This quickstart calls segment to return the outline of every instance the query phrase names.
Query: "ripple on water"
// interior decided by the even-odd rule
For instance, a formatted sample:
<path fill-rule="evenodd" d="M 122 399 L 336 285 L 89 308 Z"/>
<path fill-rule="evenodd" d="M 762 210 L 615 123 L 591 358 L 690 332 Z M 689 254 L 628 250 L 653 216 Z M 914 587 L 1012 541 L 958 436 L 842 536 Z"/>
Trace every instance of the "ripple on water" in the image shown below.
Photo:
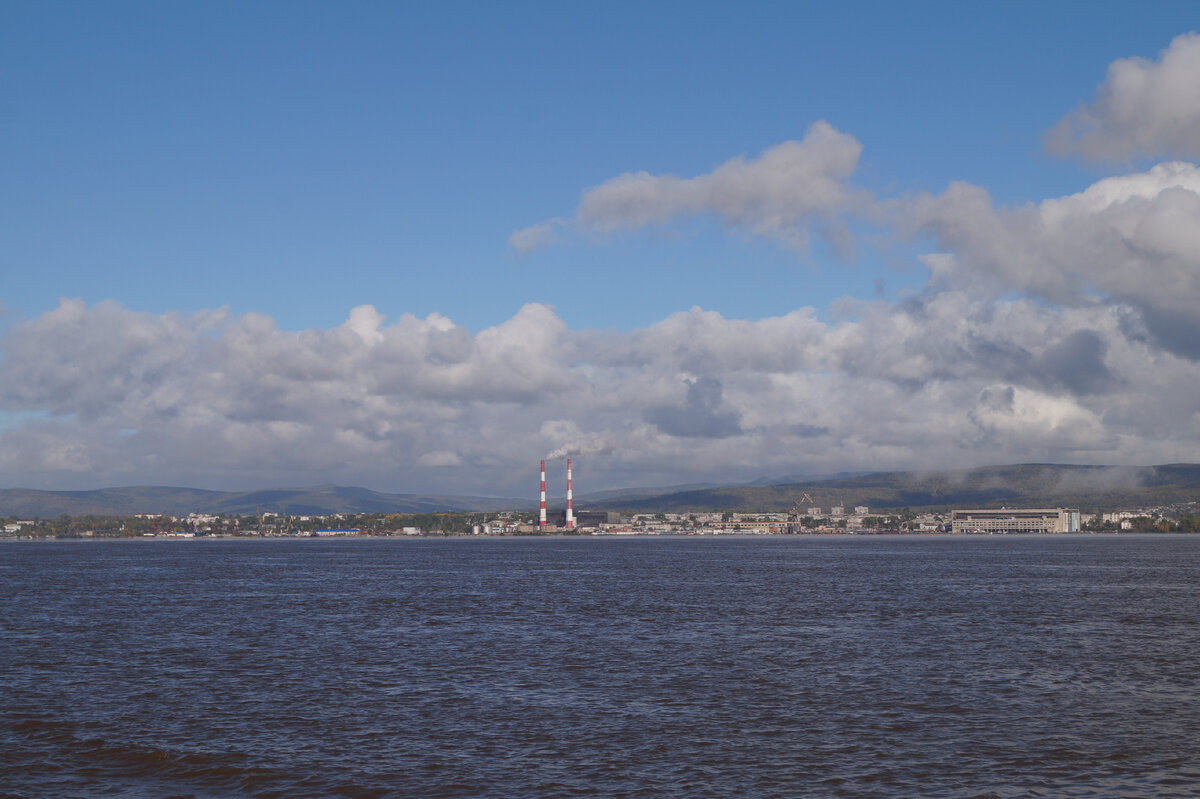
<path fill-rule="evenodd" d="M 887 539 L 534 540 L 275 542 L 25 544 L 6 547 L 0 607 L 4 638 L 0 661 L 6 679 L 0 721 L 0 793 L 31 796 L 628 796 L 1193 796 L 1200 772 L 1192 741 L 1200 739 L 1200 539 L 1164 536 L 1123 538 Z"/>

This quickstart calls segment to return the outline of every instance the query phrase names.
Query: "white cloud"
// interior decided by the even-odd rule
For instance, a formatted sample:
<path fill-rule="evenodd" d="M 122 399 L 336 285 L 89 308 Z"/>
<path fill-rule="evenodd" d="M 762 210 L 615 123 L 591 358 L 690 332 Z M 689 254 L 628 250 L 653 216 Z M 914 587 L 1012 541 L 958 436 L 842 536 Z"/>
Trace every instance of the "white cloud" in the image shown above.
<path fill-rule="evenodd" d="M 354 333 L 364 342 L 370 345 L 378 344 L 384 340 L 380 328 L 385 319 L 384 315 L 378 312 L 373 306 L 363 305 L 351 309 L 348 319 L 343 326 Z"/>
<path fill-rule="evenodd" d="M 847 183 L 858 162 L 862 145 L 852 136 L 838 131 L 822 120 L 811 125 L 804 138 L 775 145 L 753 158 L 735 157 L 710 172 L 689 178 L 640 172 L 622 174 L 584 192 L 573 223 L 580 230 L 602 234 L 634 230 L 683 218 L 712 214 L 726 225 L 796 247 L 803 247 L 814 224 L 828 234 L 837 246 L 842 246 L 839 214 L 866 203 L 866 196 Z M 514 233 L 509 244 L 521 254 L 549 242 L 562 220 L 551 220 Z"/>
<path fill-rule="evenodd" d="M 1098 87 L 1095 101 L 1064 117 L 1047 135 L 1047 149 L 1058 154 L 1078 154 L 1094 160 L 1121 161 L 1140 156 L 1200 158 L 1200 35 L 1189 33 L 1176 37 L 1155 62 L 1137 58 L 1119 59 L 1110 65 L 1105 81 Z"/>
<path fill-rule="evenodd" d="M 534 250 L 550 245 L 557 240 L 556 231 L 563 226 L 563 220 L 555 219 L 515 231 L 509 238 L 509 246 L 520 255 L 524 255 Z"/>

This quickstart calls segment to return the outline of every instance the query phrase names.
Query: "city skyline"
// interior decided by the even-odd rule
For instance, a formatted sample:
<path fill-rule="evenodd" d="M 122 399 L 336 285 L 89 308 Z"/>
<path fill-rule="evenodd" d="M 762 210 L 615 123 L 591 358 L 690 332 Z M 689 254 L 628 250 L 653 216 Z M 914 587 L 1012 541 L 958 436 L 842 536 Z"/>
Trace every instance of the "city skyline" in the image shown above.
<path fill-rule="evenodd" d="M 827 7 L 703 4 L 354 6 L 14 3 L 0 10 L 4 241 L 0 295 L 0 486 L 66 490 L 153 483 L 225 490 L 338 483 L 386 491 L 527 496 L 537 460 L 575 458 L 576 477 L 588 490 L 1029 462 L 1130 465 L 1194 461 L 1200 438 L 1200 166 L 1200 41 L 1186 3 L 973 6 L 944 3 Z"/>

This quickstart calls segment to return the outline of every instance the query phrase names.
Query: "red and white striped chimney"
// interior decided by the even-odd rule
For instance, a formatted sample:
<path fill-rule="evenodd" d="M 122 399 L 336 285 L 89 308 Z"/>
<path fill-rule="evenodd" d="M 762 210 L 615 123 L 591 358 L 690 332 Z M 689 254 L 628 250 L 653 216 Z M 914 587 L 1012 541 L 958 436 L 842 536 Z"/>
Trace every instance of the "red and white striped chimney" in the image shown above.
<path fill-rule="evenodd" d="M 575 521 L 573 511 L 573 496 L 572 473 L 572 463 L 570 457 L 567 460 L 567 482 L 566 505 L 566 513 L 565 522 L 566 528 L 570 530 L 575 528 Z"/>
<path fill-rule="evenodd" d="M 541 475 L 540 486 L 540 505 L 539 528 L 545 528 L 547 524 L 546 493 L 545 460 L 540 461 L 540 471 Z"/>

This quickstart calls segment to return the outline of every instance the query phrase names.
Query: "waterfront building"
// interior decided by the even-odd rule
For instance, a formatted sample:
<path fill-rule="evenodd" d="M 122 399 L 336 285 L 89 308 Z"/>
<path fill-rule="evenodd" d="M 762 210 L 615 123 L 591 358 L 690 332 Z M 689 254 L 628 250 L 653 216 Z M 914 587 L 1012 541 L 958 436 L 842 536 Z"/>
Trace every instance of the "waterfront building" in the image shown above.
<path fill-rule="evenodd" d="M 1003 509 L 952 510 L 951 531 L 956 534 L 977 533 L 1071 533 L 1080 531 L 1080 515 L 1077 509 Z"/>

